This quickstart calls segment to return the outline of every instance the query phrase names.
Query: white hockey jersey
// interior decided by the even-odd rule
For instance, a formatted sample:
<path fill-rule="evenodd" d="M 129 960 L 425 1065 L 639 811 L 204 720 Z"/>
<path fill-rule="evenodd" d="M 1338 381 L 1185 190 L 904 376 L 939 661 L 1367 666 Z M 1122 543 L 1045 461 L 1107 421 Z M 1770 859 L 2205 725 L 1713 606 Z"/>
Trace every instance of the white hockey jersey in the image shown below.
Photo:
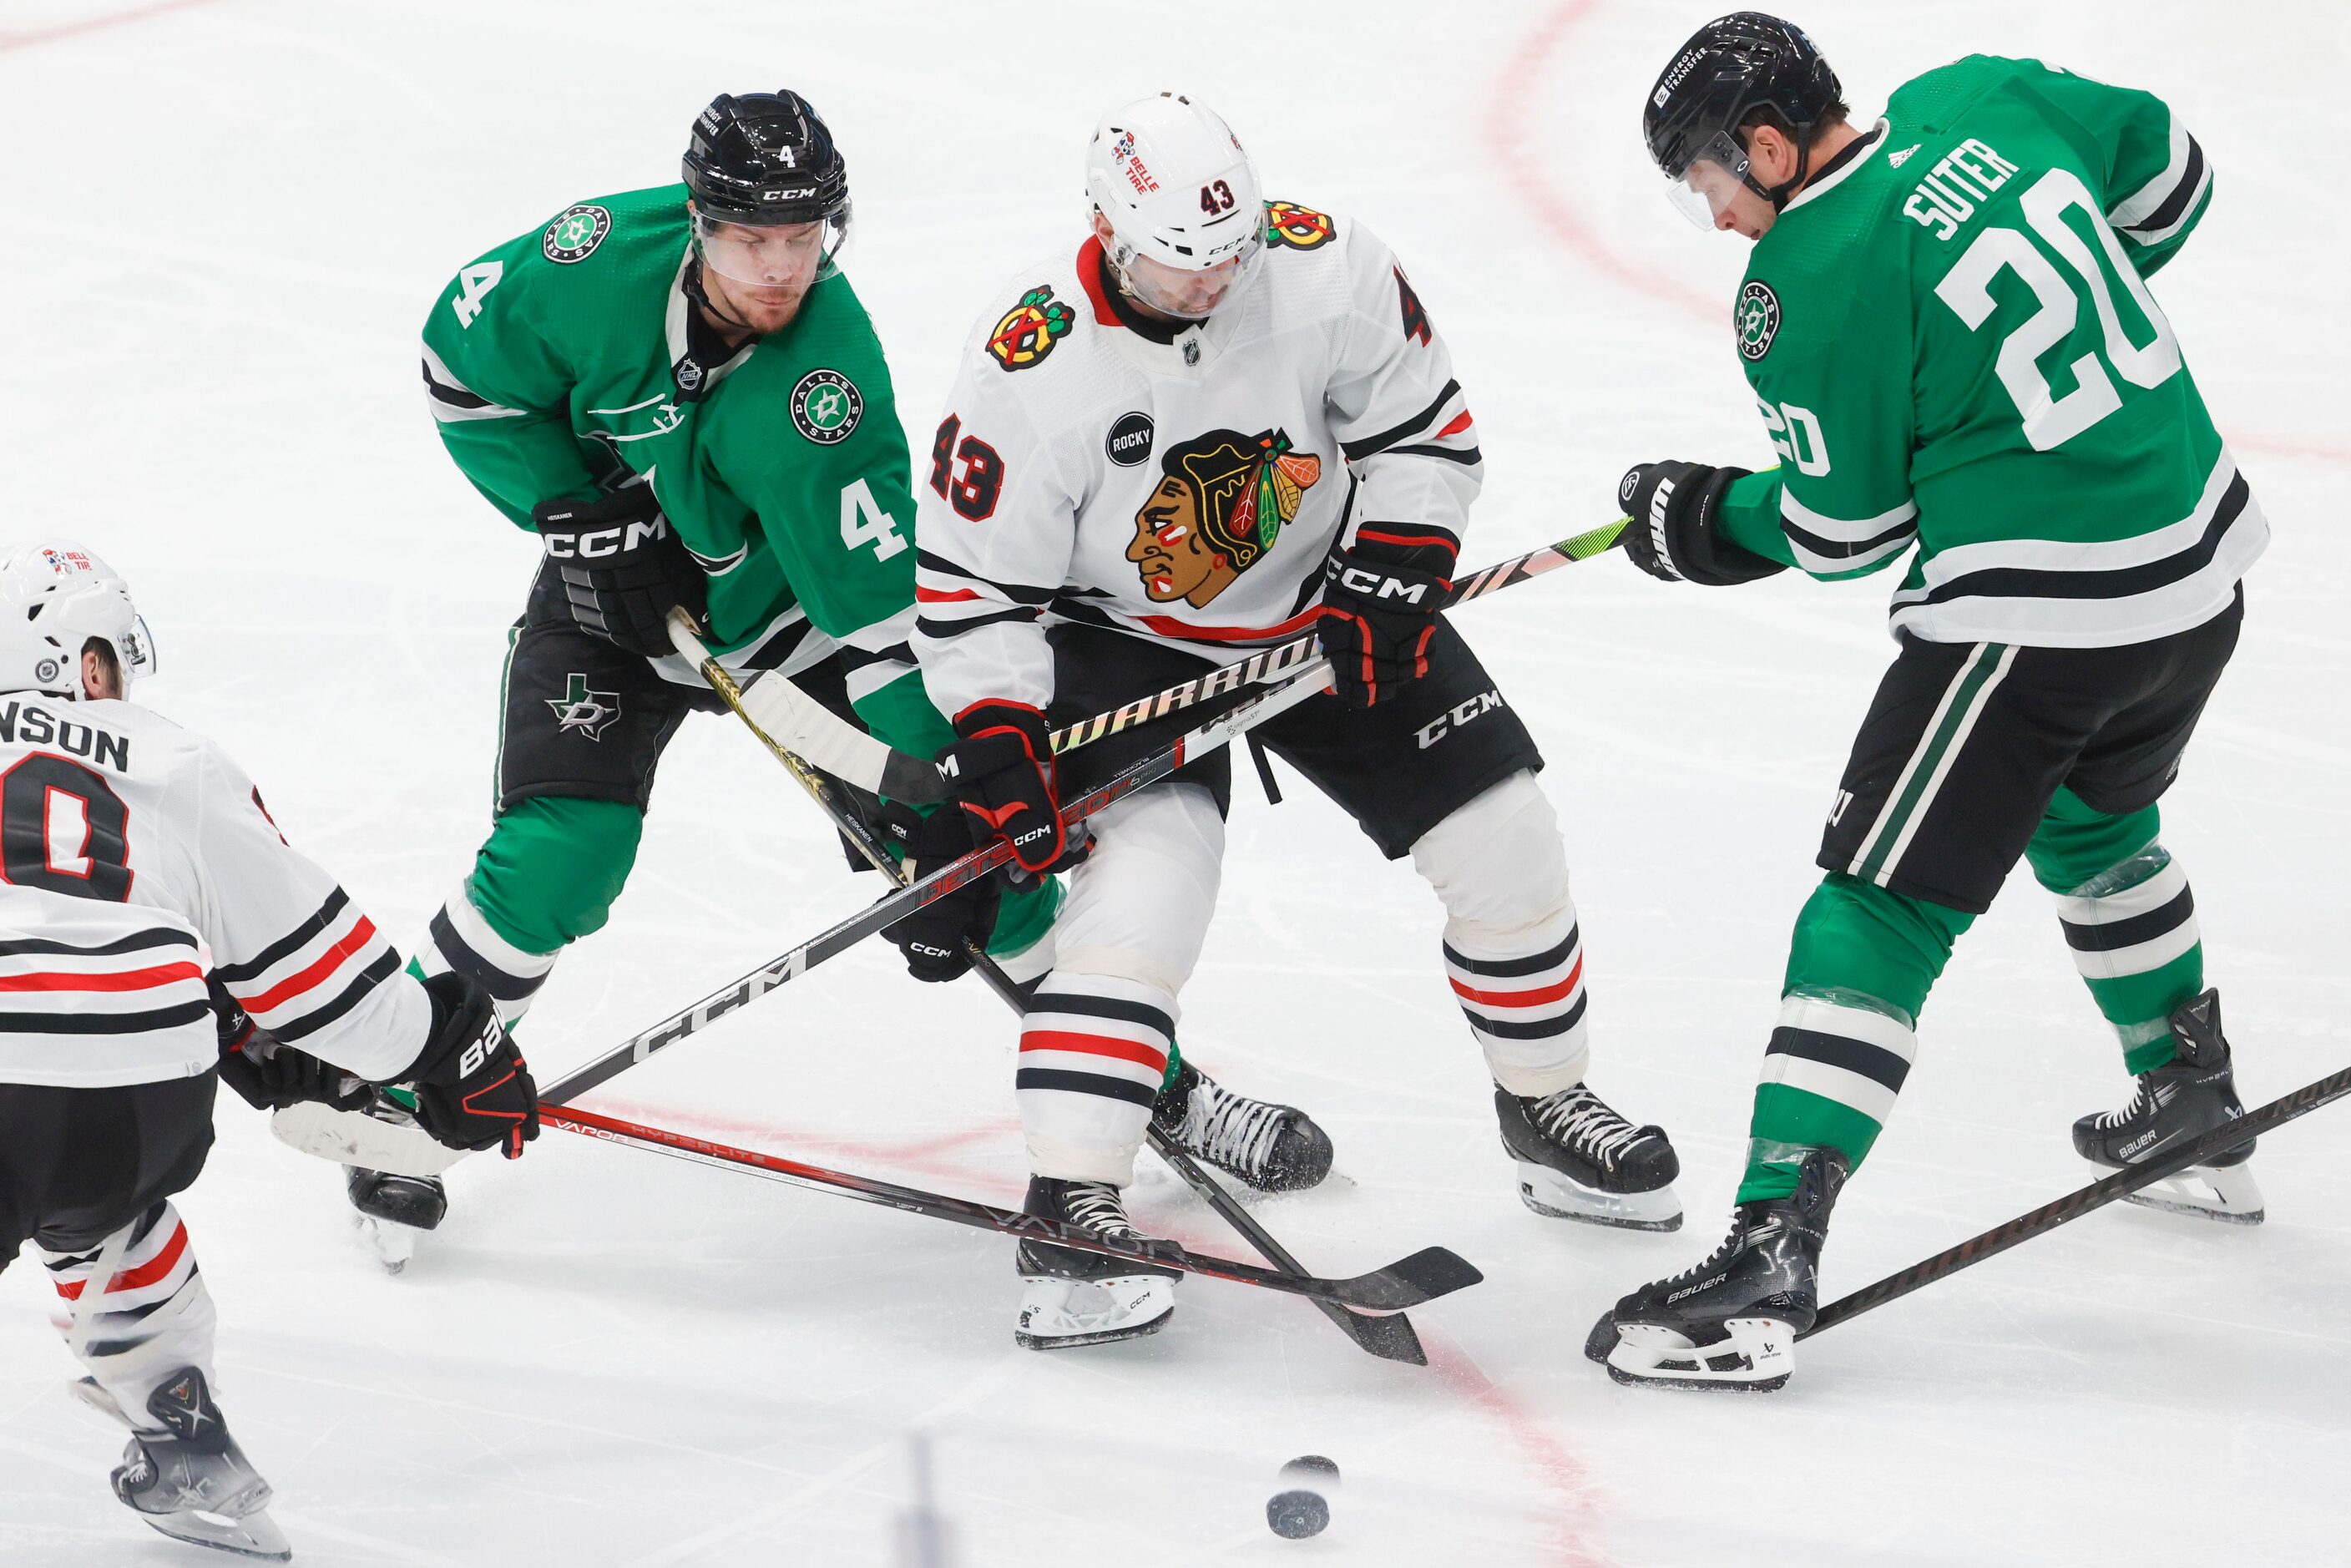
<path fill-rule="evenodd" d="M 1443 341 L 1391 251 L 1362 225 L 1288 202 L 1272 202 L 1261 268 L 1239 299 L 1163 343 L 1122 322 L 1108 296 L 1100 242 L 1091 236 L 1019 275 L 971 336 L 917 495 L 917 629 L 912 643 L 934 703 L 950 716 L 986 697 L 1046 706 L 1055 687 L 1045 628 L 1058 621 L 1086 622 L 1193 647 L 1207 656 L 1290 638 L 1313 624 L 1326 553 L 1365 521 L 1442 526 L 1458 538 L 1482 475 L 1474 428 Z"/>
<path fill-rule="evenodd" d="M 268 818 L 255 786 L 216 746 L 128 701 L 68 702 L 29 693 L 0 693 L 0 1082 L 97 1088 L 198 1075 L 215 1064 L 219 1051 L 205 977 L 208 967 L 268 1033 L 373 1081 L 392 1078 L 422 1051 L 431 1029 L 431 1003 L 392 947 L 326 872 L 287 845 Z"/>

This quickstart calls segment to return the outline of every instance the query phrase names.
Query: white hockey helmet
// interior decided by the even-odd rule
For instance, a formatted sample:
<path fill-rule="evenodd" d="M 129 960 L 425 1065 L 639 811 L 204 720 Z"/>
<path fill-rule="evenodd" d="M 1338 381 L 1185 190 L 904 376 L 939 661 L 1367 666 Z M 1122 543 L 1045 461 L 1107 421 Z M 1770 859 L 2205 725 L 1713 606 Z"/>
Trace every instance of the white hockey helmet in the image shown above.
<path fill-rule="evenodd" d="M 1262 193 L 1253 163 L 1225 120 L 1212 110 L 1180 95 L 1163 93 L 1115 109 L 1100 121 L 1086 155 L 1086 185 L 1092 210 L 1104 217 L 1113 234 L 1105 256 L 1126 293 L 1165 315 L 1199 319 L 1237 296 L 1262 256 L 1266 219 Z"/>
<path fill-rule="evenodd" d="M 152 639 L 133 604 L 125 580 L 93 552 L 68 540 L 48 540 L 0 548 L 0 691 L 35 690 L 76 699 L 82 697 L 81 655 L 89 639 L 99 639 L 112 649 L 126 695 L 134 677 L 154 674 L 156 664 Z"/>

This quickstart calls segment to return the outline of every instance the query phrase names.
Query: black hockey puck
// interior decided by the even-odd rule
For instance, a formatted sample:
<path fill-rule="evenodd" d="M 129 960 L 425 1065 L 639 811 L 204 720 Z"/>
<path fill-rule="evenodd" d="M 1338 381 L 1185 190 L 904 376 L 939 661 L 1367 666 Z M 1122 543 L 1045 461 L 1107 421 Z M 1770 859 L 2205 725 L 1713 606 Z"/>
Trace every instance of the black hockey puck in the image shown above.
<path fill-rule="evenodd" d="M 1274 1532 L 1287 1539 L 1305 1539 L 1321 1533 L 1329 1524 L 1330 1511 L 1326 1494 L 1336 1490 L 1341 1479 L 1337 1465 L 1327 1458 L 1310 1455 L 1292 1459 L 1283 1466 L 1279 1477 L 1285 1489 L 1273 1496 L 1267 1504 L 1268 1525 Z"/>

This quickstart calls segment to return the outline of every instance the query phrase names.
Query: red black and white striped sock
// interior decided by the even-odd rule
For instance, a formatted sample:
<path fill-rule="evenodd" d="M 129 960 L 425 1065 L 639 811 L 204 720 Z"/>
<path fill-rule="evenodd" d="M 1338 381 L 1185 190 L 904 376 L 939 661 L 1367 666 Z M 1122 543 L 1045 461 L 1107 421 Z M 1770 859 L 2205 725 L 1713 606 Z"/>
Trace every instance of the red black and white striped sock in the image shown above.
<path fill-rule="evenodd" d="M 1127 1185 L 1168 1064 L 1177 1010 L 1175 996 L 1144 983 L 1108 976 L 1055 971 L 1044 977 L 1023 1020 L 1015 1087 L 1034 1172 L 1043 1176 Z"/>
<path fill-rule="evenodd" d="M 180 1369 L 194 1365 L 210 1378 L 215 1314 L 182 1219 L 170 1201 L 162 1201 L 95 1248 L 66 1254 L 43 1249 L 42 1258 L 60 1301 L 52 1320 L 89 1372 L 139 1429 L 155 1429 L 146 1409 L 149 1395 Z M 102 1260 L 120 1240 L 104 1286 L 92 1283 Z"/>
<path fill-rule="evenodd" d="M 1571 1087 L 1583 1081 L 1588 1056 L 1583 956 L 1575 912 L 1570 901 L 1557 916 L 1529 932 L 1526 941 L 1509 950 L 1490 941 L 1473 943 L 1456 927 L 1449 930 L 1442 949 L 1447 977 L 1496 1082 L 1513 1094 L 1535 1098 Z"/>

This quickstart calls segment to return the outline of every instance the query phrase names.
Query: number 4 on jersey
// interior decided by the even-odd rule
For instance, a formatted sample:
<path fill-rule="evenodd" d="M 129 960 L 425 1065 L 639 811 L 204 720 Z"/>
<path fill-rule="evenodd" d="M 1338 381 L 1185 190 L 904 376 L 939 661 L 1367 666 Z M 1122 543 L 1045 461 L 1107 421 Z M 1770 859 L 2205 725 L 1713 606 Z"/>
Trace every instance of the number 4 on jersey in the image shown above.
<path fill-rule="evenodd" d="M 502 281 L 503 264 L 496 259 L 466 266 L 459 276 L 460 294 L 450 303 L 462 329 L 469 328 L 484 308 L 486 294 Z"/>
<path fill-rule="evenodd" d="M 874 547 L 877 559 L 886 560 L 907 548 L 906 541 L 896 533 L 893 518 L 880 507 L 862 476 L 841 490 L 841 535 L 845 549 L 853 550 L 869 543 Z"/>

